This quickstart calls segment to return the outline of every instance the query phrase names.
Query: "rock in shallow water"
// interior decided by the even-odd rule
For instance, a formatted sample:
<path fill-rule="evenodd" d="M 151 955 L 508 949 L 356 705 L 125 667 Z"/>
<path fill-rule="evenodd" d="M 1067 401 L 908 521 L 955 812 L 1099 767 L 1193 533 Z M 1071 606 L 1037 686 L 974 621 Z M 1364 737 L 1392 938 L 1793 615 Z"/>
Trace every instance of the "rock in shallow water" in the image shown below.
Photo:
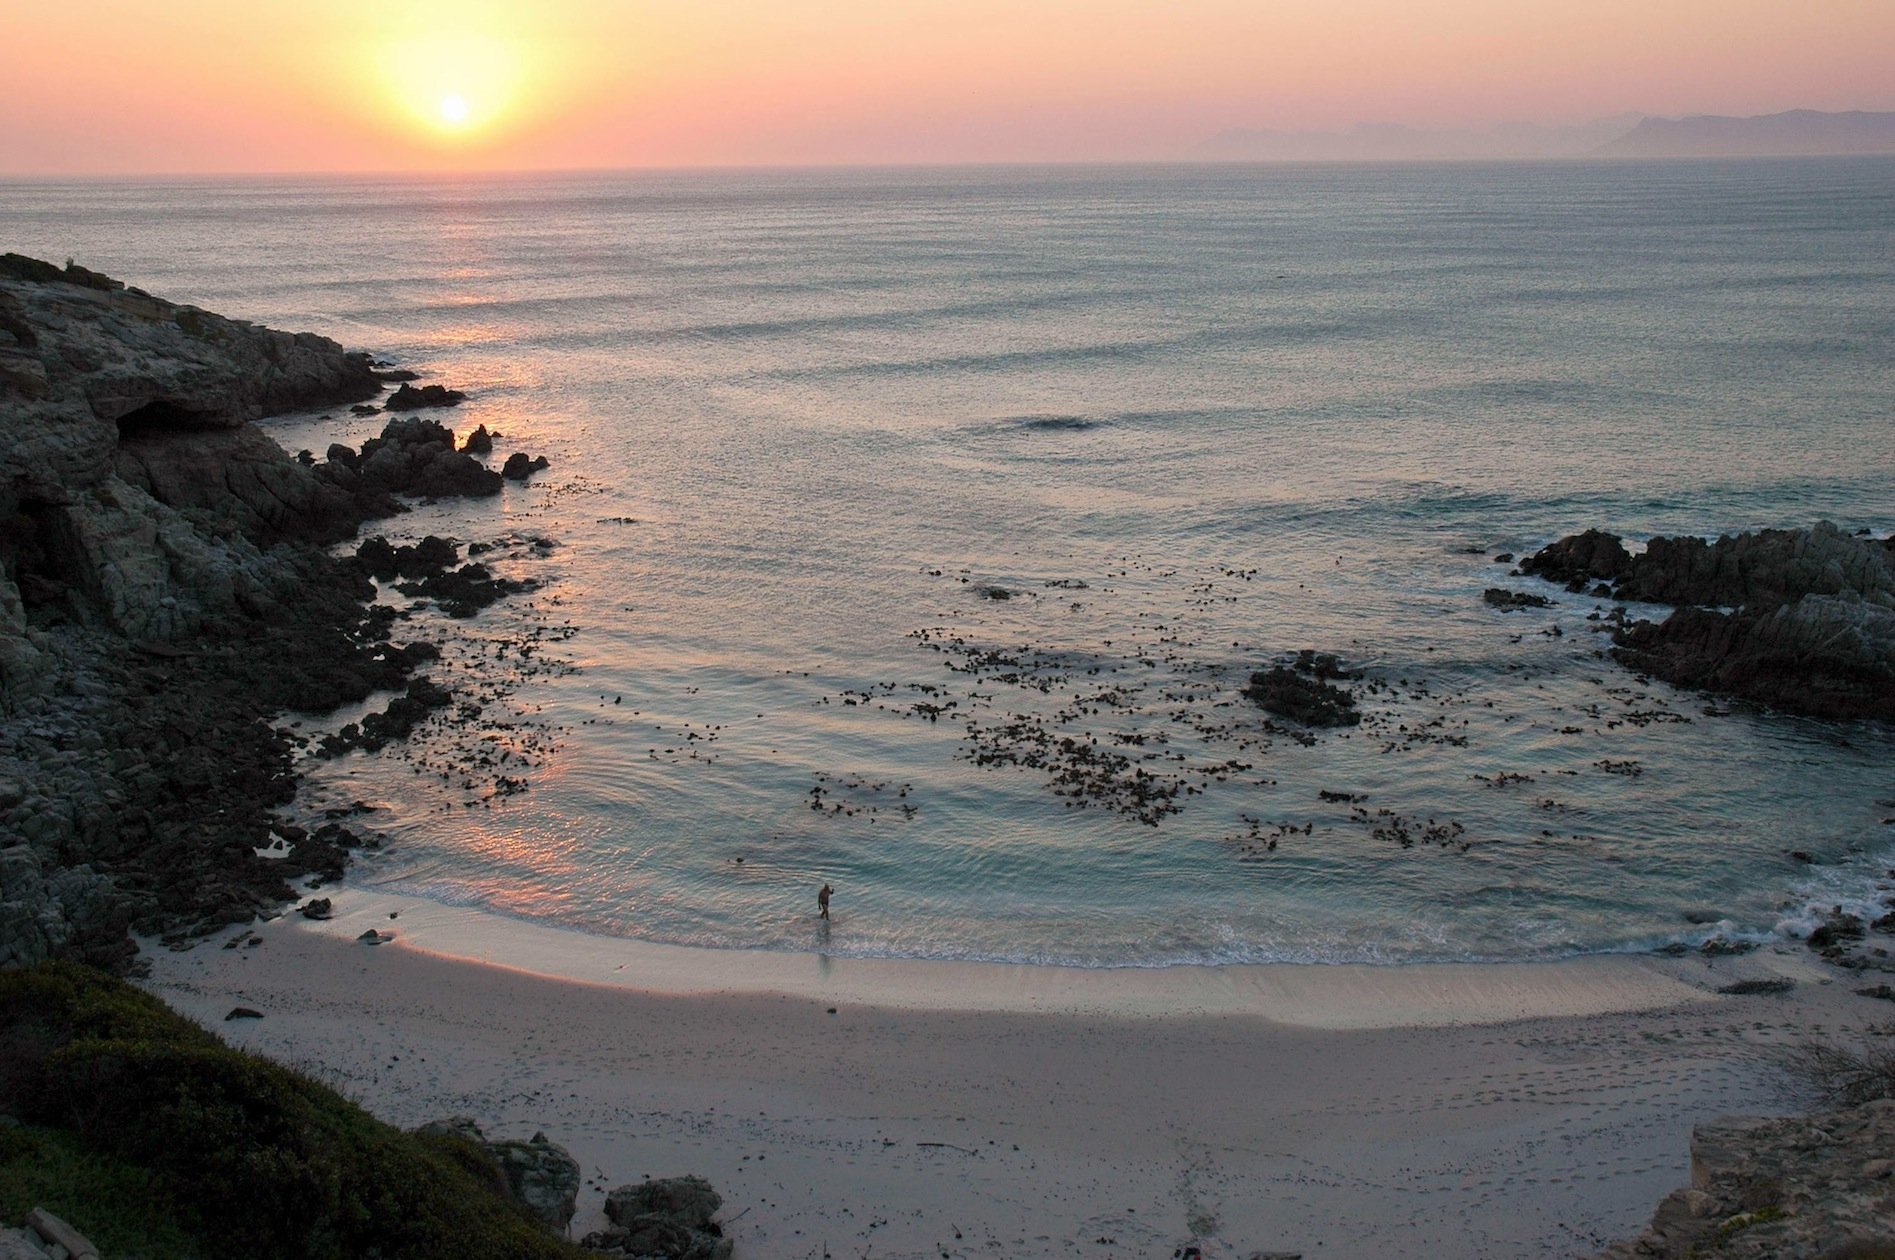
<path fill-rule="evenodd" d="M 1616 536 L 1595 531 L 1562 539 L 1522 562 L 1521 570 L 1582 589 L 1592 580 L 1610 580 L 1615 598 L 1679 605 L 1664 622 L 1635 621 L 1616 632 L 1614 656 L 1624 664 L 1681 686 L 1735 694 L 1804 715 L 1831 718 L 1895 718 L 1895 541 L 1847 536 L 1830 523 L 1821 522 L 1806 530 L 1765 530 L 1715 540 L 1653 538 L 1642 554 L 1631 555 Z"/>
<path fill-rule="evenodd" d="M 1279 665 L 1267 671 L 1253 673 L 1245 694 L 1267 711 L 1307 726 L 1328 728 L 1357 725 L 1362 719 L 1351 694 L 1345 690 L 1302 675 Z"/>

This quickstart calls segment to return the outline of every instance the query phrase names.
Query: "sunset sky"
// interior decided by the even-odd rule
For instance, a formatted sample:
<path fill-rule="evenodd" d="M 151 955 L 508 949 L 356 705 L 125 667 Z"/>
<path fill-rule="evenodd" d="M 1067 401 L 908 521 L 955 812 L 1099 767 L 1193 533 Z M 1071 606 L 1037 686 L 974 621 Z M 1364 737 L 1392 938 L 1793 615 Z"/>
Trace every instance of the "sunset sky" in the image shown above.
<path fill-rule="evenodd" d="M 1895 4 L 1888 0 L 947 0 L 333 0 L 65 0 L 12 6 L 0 42 L 0 174 L 483 169 L 1188 158 L 1205 138 L 1226 128 L 1335 129 L 1365 121 L 1456 128 L 1514 121 L 1573 123 L 1623 112 L 1760 114 L 1790 108 L 1895 110 Z"/>

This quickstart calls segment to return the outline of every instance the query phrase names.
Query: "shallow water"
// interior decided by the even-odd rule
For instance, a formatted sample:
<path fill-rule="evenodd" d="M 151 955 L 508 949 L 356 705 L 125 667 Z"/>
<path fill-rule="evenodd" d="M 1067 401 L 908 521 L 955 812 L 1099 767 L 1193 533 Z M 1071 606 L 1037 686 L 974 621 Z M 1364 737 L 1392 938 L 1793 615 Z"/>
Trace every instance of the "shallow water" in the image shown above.
<path fill-rule="evenodd" d="M 178 300 L 371 348 L 474 394 L 444 420 L 552 458 L 553 470 L 494 505 L 433 505 L 389 524 L 391 534 L 555 540 L 550 554 L 509 546 L 496 565 L 545 585 L 456 629 L 467 694 L 485 695 L 484 725 L 311 767 L 310 807 L 363 798 L 393 843 L 357 875 L 402 891 L 599 932 L 702 945 L 1107 964 L 1548 957 L 1777 930 L 1828 904 L 1865 899 L 1895 853 L 1895 756 L 1886 727 L 1811 723 L 1671 692 L 1603 660 L 1593 601 L 1555 591 L 1556 608 L 1501 614 L 1480 602 L 1486 585 L 1531 586 L 1491 559 L 1594 524 L 1635 536 L 1809 523 L 1895 529 L 1895 161 L 1639 165 L 1058 169 L 596 175 L 499 179 L 0 184 L 6 247 L 82 262 Z M 1363 727 L 1306 743 L 1271 730 L 1238 692 L 1250 672 L 1306 648 L 1336 652 L 1370 675 Z M 367 437 L 376 419 L 277 421 L 289 450 Z M 835 923 L 813 921 L 815 887 L 837 887 Z M 531 787 L 494 796 L 501 774 Z"/>

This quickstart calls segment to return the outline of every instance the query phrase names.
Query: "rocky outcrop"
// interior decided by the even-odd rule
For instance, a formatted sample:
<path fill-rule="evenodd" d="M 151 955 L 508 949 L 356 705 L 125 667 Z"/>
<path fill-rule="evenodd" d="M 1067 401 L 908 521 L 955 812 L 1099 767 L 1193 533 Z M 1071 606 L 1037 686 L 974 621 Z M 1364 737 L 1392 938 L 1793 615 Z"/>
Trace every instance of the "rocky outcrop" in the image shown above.
<path fill-rule="evenodd" d="M 1679 685 L 1737 695 L 1818 718 L 1895 718 L 1895 541 L 1848 536 L 1825 521 L 1805 530 L 1770 530 L 1706 540 L 1654 538 L 1635 556 L 1613 535 L 1592 531 L 1560 540 L 1522 562 L 1521 570 L 1580 590 L 1605 582 L 1616 599 L 1674 604 L 1678 610 L 1661 622 L 1637 621 L 1618 628 L 1614 654 L 1622 663 Z"/>
<path fill-rule="evenodd" d="M 617 1257 L 662 1257 L 666 1260 L 728 1260 L 733 1245 L 713 1218 L 722 1205 L 722 1197 L 703 1178 L 690 1175 L 623 1186 L 609 1192 L 604 1211 L 612 1226 L 585 1236 L 581 1245 L 601 1255 Z"/>
<path fill-rule="evenodd" d="M 1895 608 L 1895 542 L 1848 536 L 1826 521 L 1807 529 L 1769 530 L 1720 537 L 1712 543 L 1697 537 L 1652 538 L 1641 553 L 1632 555 L 1617 536 L 1595 530 L 1562 539 L 1521 562 L 1521 571 L 1581 589 L 1599 580 L 1612 585 L 1614 598 L 1667 604 L 1725 607 L 1775 607 L 1811 594 L 1870 600 Z"/>
<path fill-rule="evenodd" d="M 363 520 L 403 510 L 399 495 L 497 494 L 503 479 L 457 449 L 453 433 L 432 421 L 396 420 L 360 449 L 292 459 L 249 421 L 261 415 L 372 398 L 383 384 L 371 360 L 318 336 L 284 333 L 164 301 L 87 270 L 0 257 L 0 852 L 0 966 L 68 956 L 113 966 L 132 956 L 126 928 L 176 937 L 248 920 L 291 897 L 290 879 L 337 876 L 360 836 L 333 822 L 267 861 L 254 854 L 287 825 L 276 813 L 294 795 L 291 734 L 272 725 L 282 709 L 322 712 L 382 690 L 408 691 L 361 726 L 370 738 L 395 738 L 448 698 L 435 683 L 408 684 L 411 671 L 437 654 L 428 644 L 391 642 L 395 609 L 373 605 L 377 589 L 358 564 L 333 560 L 320 546 L 351 536 Z M 471 600 L 518 590 L 483 571 L 454 581 L 448 595 Z"/>
<path fill-rule="evenodd" d="M 1726 613 L 1707 609 L 1681 608 L 1661 623 L 1638 621 L 1620 630 L 1614 654 L 1622 663 L 1679 685 L 1742 696 L 1792 712 L 1828 718 L 1895 718 L 1895 610 L 1858 600 L 1812 594 L 1792 603 L 1757 612 Z"/>
<path fill-rule="evenodd" d="M 1593 1260 L 1824 1260 L 1895 1255 L 1895 1100 L 1883 1099 L 1848 1110 L 1784 1119 L 1726 1119 L 1698 1127 L 1692 1135 L 1692 1185 L 1675 1191 L 1660 1204 L 1649 1227 L 1639 1238 L 1611 1245 Z"/>
<path fill-rule="evenodd" d="M 570 1153 L 540 1132 L 525 1140 L 489 1139 L 476 1121 L 466 1116 L 457 1116 L 424 1124 L 416 1132 L 421 1135 L 450 1136 L 474 1143 L 492 1158 L 509 1196 L 528 1210 L 553 1233 L 564 1234 L 575 1213 L 577 1196 L 582 1180 L 580 1167 Z"/>

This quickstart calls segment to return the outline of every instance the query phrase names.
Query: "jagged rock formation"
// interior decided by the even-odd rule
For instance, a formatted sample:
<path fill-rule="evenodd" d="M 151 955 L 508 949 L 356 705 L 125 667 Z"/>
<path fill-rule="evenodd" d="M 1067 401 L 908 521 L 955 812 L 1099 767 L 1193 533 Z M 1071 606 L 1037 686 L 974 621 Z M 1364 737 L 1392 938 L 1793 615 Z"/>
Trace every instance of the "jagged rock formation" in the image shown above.
<path fill-rule="evenodd" d="M 1664 622 L 1637 621 L 1618 630 L 1614 654 L 1622 663 L 1679 685 L 1745 696 L 1793 712 L 1832 718 L 1895 718 L 1895 541 L 1848 536 L 1824 521 L 1806 530 L 1768 530 L 1715 540 L 1653 538 L 1642 554 L 1632 555 L 1618 537 L 1594 530 L 1562 539 L 1521 562 L 1522 571 L 1581 590 L 1604 582 L 1614 598 L 1679 606 Z"/>
<path fill-rule="evenodd" d="M 1692 1183 L 1665 1198 L 1642 1236 L 1610 1246 L 1593 1260 L 1849 1260 L 1895 1255 L 1895 1100 L 1883 1099 L 1848 1110 L 1784 1119 L 1727 1118 L 1695 1129 L 1692 1138 Z"/>
<path fill-rule="evenodd" d="M 503 479 L 456 449 L 452 432 L 424 420 L 392 421 L 380 438 L 330 461 L 293 460 L 248 421 L 271 412 L 340 404 L 377 395 L 383 386 L 370 360 L 317 335 L 284 333 L 161 300 L 84 269 L 0 256 L 0 854 L 0 966 L 59 956 L 117 965 L 132 952 L 126 931 L 193 932 L 244 920 L 291 896 L 287 881 L 306 874 L 336 875 L 358 836 L 344 828 L 300 839 L 288 860 L 261 861 L 250 850 L 269 844 L 274 811 L 294 795 L 289 742 L 269 721 L 280 710 L 324 711 L 384 689 L 400 690 L 433 649 L 389 642 L 393 621 L 363 571 L 318 549 L 353 533 L 362 520 L 403 510 L 396 494 L 497 494 Z M 433 706 L 441 689 L 431 683 L 414 702 Z"/>

